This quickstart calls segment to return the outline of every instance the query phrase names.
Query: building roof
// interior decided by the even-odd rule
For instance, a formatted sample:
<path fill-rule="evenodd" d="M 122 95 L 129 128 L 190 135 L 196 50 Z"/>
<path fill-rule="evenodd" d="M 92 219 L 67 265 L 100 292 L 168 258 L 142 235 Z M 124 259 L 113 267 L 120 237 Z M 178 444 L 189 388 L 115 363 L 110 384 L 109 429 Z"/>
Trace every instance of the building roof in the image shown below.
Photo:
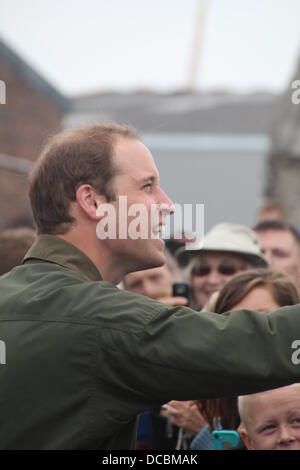
<path fill-rule="evenodd" d="M 66 116 L 65 125 L 76 125 L 95 120 L 111 120 L 133 124 L 140 132 L 153 133 L 175 133 L 232 134 L 267 134 L 272 129 L 273 117 L 278 112 L 279 96 L 269 93 L 256 93 L 245 95 L 240 95 L 228 93 L 195 93 L 189 92 L 167 93 L 143 92 L 119 93 L 115 92 L 103 93 L 96 93 L 83 96 L 74 97 L 71 112 Z"/>
<path fill-rule="evenodd" d="M 39 90 L 42 94 L 47 95 L 64 113 L 69 109 L 70 103 L 68 99 L 55 88 L 20 57 L 7 43 L 3 41 L 0 36 L 0 56 L 4 57 L 12 66 L 34 89 Z"/>

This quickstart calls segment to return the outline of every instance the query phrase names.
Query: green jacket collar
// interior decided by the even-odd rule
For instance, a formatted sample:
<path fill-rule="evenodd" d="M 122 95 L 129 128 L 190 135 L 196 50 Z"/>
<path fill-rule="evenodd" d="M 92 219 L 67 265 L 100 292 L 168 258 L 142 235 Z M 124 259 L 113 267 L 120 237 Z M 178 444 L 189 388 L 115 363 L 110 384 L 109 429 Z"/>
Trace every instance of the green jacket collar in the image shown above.
<path fill-rule="evenodd" d="M 101 281 L 102 279 L 98 270 L 91 260 L 81 251 L 73 245 L 58 237 L 53 235 L 39 235 L 35 242 L 25 256 L 23 262 L 24 264 L 28 260 L 33 259 L 37 259 L 51 262 L 80 273 L 87 281 Z"/>

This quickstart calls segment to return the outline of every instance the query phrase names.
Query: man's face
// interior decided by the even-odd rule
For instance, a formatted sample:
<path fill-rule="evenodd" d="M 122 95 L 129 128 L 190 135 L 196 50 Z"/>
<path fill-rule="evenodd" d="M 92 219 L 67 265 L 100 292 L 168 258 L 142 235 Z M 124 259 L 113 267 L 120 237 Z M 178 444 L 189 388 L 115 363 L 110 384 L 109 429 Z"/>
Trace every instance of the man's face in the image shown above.
<path fill-rule="evenodd" d="M 195 300 L 197 304 L 203 307 L 209 300 L 212 294 L 220 290 L 222 286 L 238 272 L 246 269 L 246 264 L 242 258 L 237 255 L 218 252 L 211 253 L 199 254 L 191 274 L 192 274 L 191 281 Z"/>
<path fill-rule="evenodd" d="M 271 267 L 282 271 L 292 276 L 299 285 L 300 271 L 300 250 L 293 236 L 290 232 L 282 230 L 267 230 L 265 231 L 260 231 L 256 232 L 261 249 L 261 250 Z"/>
<path fill-rule="evenodd" d="M 249 450 L 300 450 L 300 384 L 297 384 L 249 396 L 245 411 L 248 420 L 243 424 L 241 432 L 242 437 L 246 445 Z M 245 430 L 242 429 L 245 425 Z"/>
<path fill-rule="evenodd" d="M 154 299 L 158 299 L 164 297 L 170 297 L 172 294 L 172 276 L 167 266 L 165 265 L 160 267 L 137 272 L 131 273 L 126 276 L 123 281 L 124 285 L 127 290 L 137 294 L 144 295 Z"/>
<path fill-rule="evenodd" d="M 112 182 L 117 199 L 115 205 L 117 216 L 117 240 L 107 240 L 107 246 L 110 251 L 119 262 L 124 264 L 126 272 L 130 272 L 153 267 L 161 266 L 165 261 L 164 250 L 164 243 L 160 236 L 161 229 L 163 225 L 165 215 L 173 212 L 173 206 L 172 202 L 163 191 L 159 184 L 159 175 L 150 152 L 139 140 L 120 138 L 114 148 L 114 163 L 117 169 L 117 173 Z M 143 228 L 146 227 L 146 235 L 133 240 L 130 230 L 135 226 L 134 221 L 139 217 L 139 212 L 129 215 L 122 210 L 118 201 L 120 196 L 127 196 L 127 210 L 134 204 L 142 204 L 144 209 L 143 216 L 139 219 L 143 221 Z M 120 228 L 126 224 L 127 232 L 125 239 L 120 239 L 118 235 Z M 156 218 L 151 217 L 151 205 L 156 208 Z M 140 231 L 141 225 L 137 224 L 136 228 Z M 123 221 L 119 224 L 120 216 Z"/>

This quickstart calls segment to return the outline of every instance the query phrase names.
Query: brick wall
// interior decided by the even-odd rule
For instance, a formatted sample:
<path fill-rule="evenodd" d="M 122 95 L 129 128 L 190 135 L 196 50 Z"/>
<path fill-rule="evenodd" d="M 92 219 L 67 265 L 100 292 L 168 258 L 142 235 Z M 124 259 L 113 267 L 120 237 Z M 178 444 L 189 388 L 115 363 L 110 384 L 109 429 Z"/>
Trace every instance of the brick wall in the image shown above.
<path fill-rule="evenodd" d="M 19 174 L 9 171 L 1 169 L 0 172 L 0 230 L 9 226 L 24 225 L 29 226 L 32 219 L 30 206 L 28 197 L 27 176 L 23 174 Z"/>
<path fill-rule="evenodd" d="M 43 79 L 39 80 L 37 74 L 28 67 L 20 60 L 12 53 L 13 58 L 11 62 L 5 54 L 1 54 L 0 48 L 0 79 L 6 83 L 6 104 L 0 104 L 0 153 L 26 159 L 35 160 L 43 142 L 48 135 L 58 131 L 61 127 L 64 110 L 58 101 L 52 88 L 47 86 Z M 27 193 L 27 176 L 16 172 L 6 170 L 0 167 L 0 229 L 13 224 L 19 220 L 25 220 L 31 217 Z M 22 68 L 26 70 L 25 77 L 22 72 Z"/>
<path fill-rule="evenodd" d="M 22 157 L 34 160 L 41 145 L 46 136 L 50 133 L 55 132 L 60 129 L 63 113 L 53 101 L 40 90 L 34 87 L 34 83 L 30 84 L 6 59 L 0 55 L 0 79 L 6 83 L 6 104 L 0 104 L 0 153 Z"/>

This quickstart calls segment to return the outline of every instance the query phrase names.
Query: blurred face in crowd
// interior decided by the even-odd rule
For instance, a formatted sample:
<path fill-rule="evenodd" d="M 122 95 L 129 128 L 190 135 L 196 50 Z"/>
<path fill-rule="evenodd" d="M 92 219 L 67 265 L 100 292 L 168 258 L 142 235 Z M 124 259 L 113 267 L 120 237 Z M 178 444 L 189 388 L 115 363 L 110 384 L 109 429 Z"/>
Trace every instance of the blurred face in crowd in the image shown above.
<path fill-rule="evenodd" d="M 246 269 L 247 266 L 244 260 L 238 255 L 221 252 L 215 252 L 207 253 L 207 252 L 199 255 L 192 269 L 191 276 L 191 280 L 195 302 L 202 307 L 208 302 L 213 293 L 220 290 L 224 283 L 233 277 L 238 272 Z"/>
<path fill-rule="evenodd" d="M 272 220 L 271 221 L 277 220 L 282 221 L 280 220 L 284 220 L 284 214 L 282 210 L 282 209 L 274 207 L 275 208 L 262 209 L 258 215 L 257 220 L 257 222 Z"/>
<path fill-rule="evenodd" d="M 261 286 L 257 286 L 250 291 L 241 301 L 232 308 L 232 310 L 246 309 L 250 310 L 254 310 L 262 312 L 266 312 L 269 313 L 281 306 L 275 301 L 271 292 L 267 287 Z"/>
<path fill-rule="evenodd" d="M 126 276 L 123 281 L 125 289 L 134 293 L 147 296 L 151 298 L 156 299 L 163 297 L 168 297 L 172 295 L 172 276 L 166 264 L 160 267 L 137 272 L 131 273 Z"/>
<path fill-rule="evenodd" d="M 292 276 L 299 285 L 300 275 L 300 249 L 292 234 L 288 231 L 282 230 L 267 230 L 265 231 L 258 231 L 256 232 L 262 252 L 270 265 L 274 268 L 282 271 Z"/>
<path fill-rule="evenodd" d="M 300 450 L 300 384 L 295 384 L 289 386 L 243 397 L 244 418 L 241 430 L 241 435 L 245 444 L 249 450 Z"/>
<path fill-rule="evenodd" d="M 165 215 L 173 212 L 173 204 L 160 187 L 158 171 L 154 163 L 151 153 L 140 141 L 132 139 L 119 139 L 114 148 L 114 164 L 117 170 L 113 183 L 116 196 L 117 234 L 121 225 L 119 221 L 125 219 L 127 227 L 127 237 L 110 240 L 106 240 L 106 248 L 113 253 L 116 260 L 127 266 L 127 272 L 153 267 L 161 266 L 165 263 L 164 248 L 164 242 L 160 237 Z M 137 219 L 138 213 L 132 215 L 124 214 L 118 200 L 119 196 L 126 196 L 128 210 L 134 204 L 141 204 L 146 210 L 146 214 L 141 217 L 147 224 L 146 237 L 134 239 L 130 236 L 129 231 L 133 221 Z M 152 204 L 158 208 L 158 219 L 153 221 L 150 216 Z"/>

